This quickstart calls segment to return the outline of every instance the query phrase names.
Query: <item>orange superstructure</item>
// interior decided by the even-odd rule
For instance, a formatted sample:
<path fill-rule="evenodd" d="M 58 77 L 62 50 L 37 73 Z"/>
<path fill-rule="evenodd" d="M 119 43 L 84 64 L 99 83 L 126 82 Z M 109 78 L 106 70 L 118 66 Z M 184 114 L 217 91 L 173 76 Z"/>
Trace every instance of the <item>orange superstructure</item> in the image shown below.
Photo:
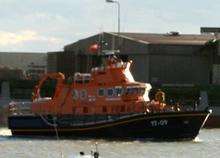
<path fill-rule="evenodd" d="M 82 115 L 105 114 L 120 114 L 142 112 L 146 109 L 146 104 L 148 100 L 148 93 L 151 88 L 150 84 L 141 83 L 134 80 L 130 70 L 131 61 L 127 62 L 124 62 L 113 55 L 108 55 L 105 59 L 103 66 L 97 67 L 92 69 L 90 74 L 86 74 L 76 73 L 72 78 L 71 83 L 66 83 L 64 75 L 61 73 L 55 73 L 46 75 L 39 83 L 35 90 L 33 97 L 32 113 L 49 114 L 67 114 Z M 40 88 L 43 82 L 48 78 L 57 79 L 58 81 L 55 92 L 55 94 L 51 99 L 40 98 L 39 94 Z"/>

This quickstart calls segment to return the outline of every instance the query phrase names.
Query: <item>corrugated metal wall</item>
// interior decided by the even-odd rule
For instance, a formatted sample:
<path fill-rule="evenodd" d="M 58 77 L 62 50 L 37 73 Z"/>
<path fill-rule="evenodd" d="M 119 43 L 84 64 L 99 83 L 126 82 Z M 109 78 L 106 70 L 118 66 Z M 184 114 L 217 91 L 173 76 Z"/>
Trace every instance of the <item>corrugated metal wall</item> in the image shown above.
<path fill-rule="evenodd" d="M 184 44 L 182 45 L 156 44 L 152 45 L 147 43 L 126 38 L 121 38 L 118 43 L 118 38 L 111 34 L 105 32 L 103 40 L 109 44 L 104 46 L 104 49 L 120 48 L 120 54 L 125 60 L 132 59 L 133 63 L 131 69 L 134 76 L 137 81 L 141 81 L 155 83 L 187 84 L 209 84 L 212 79 L 212 63 L 211 58 L 209 53 L 205 54 L 202 53 L 203 45 L 194 45 L 192 44 L 188 45 Z M 97 43 L 101 40 L 99 34 L 91 37 L 81 40 L 71 45 L 66 46 L 63 53 L 57 53 L 57 70 L 63 72 L 67 75 L 71 75 L 75 72 L 89 72 L 92 66 L 96 66 L 100 63 L 100 59 L 95 55 L 89 54 L 88 49 L 91 44 Z M 217 63 L 215 60 L 213 62 Z"/>
<path fill-rule="evenodd" d="M 151 76 L 150 78 L 151 82 L 171 83 L 174 84 L 185 84 L 190 83 L 207 84 L 209 83 L 209 79 L 210 65 L 208 56 L 202 56 L 200 52 L 201 48 L 201 46 L 195 45 L 189 45 L 191 46 L 185 45 L 183 46 L 179 45 L 171 46 L 173 45 L 155 45 L 150 48 L 150 68 Z"/>

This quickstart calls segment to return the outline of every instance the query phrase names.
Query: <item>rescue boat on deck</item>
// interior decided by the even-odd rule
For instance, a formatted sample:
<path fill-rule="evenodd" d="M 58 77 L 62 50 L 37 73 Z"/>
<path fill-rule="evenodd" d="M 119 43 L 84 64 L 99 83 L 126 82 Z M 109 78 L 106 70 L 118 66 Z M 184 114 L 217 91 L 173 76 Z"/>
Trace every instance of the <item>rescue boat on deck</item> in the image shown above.
<path fill-rule="evenodd" d="M 148 95 L 152 85 L 146 83 L 136 82 L 131 74 L 130 69 L 131 61 L 124 62 L 113 54 L 107 53 L 104 58 L 104 63 L 99 67 L 92 68 L 91 73 L 87 74 L 77 73 L 67 81 L 62 73 L 52 73 L 45 75 L 35 88 L 33 98 L 30 104 L 31 112 L 26 114 L 17 112 L 16 111 L 18 105 L 13 105 L 11 109 L 11 114 L 8 118 L 8 126 L 13 135 L 53 135 L 57 132 L 60 135 L 70 135 L 79 137 L 126 138 L 139 138 L 162 139 L 193 139 L 198 135 L 199 131 L 204 124 L 211 112 L 208 110 L 199 111 L 193 110 L 184 110 L 179 107 L 175 108 L 157 100 L 150 100 Z M 47 79 L 56 79 L 57 83 L 55 93 L 52 98 L 41 98 L 40 93 L 41 87 Z"/>

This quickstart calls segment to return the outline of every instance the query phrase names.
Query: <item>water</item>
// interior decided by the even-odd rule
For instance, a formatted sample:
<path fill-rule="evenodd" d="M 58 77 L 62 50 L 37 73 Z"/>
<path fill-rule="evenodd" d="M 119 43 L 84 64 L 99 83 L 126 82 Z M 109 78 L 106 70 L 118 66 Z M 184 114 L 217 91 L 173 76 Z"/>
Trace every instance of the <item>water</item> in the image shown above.
<path fill-rule="evenodd" d="M 56 138 L 41 137 L 35 138 L 20 138 L 12 137 L 9 130 L 5 128 L 0 128 L 0 158 L 62 158 L 79 158 L 79 152 L 83 151 L 89 155 L 90 151 L 95 149 L 94 145 L 97 141 L 101 158 L 167 158 L 174 158 L 178 157 L 183 158 L 195 157 L 206 158 L 208 157 L 213 158 L 219 157 L 220 153 L 220 129 L 202 129 L 198 137 L 195 141 L 172 142 L 153 142 L 145 140 L 121 141 L 95 140 L 96 139 L 88 140 L 78 140 L 63 138 L 57 142 Z"/>

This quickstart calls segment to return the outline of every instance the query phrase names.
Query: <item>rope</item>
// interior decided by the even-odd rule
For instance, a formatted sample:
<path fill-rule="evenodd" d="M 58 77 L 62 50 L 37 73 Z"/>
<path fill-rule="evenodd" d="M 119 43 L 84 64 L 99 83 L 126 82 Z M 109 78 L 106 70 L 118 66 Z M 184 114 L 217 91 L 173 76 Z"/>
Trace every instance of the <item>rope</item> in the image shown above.
<path fill-rule="evenodd" d="M 54 116 L 53 119 L 53 123 L 51 123 L 44 118 L 40 113 L 39 115 L 44 122 L 48 125 L 55 128 L 57 127 L 57 125 L 54 121 Z"/>
<path fill-rule="evenodd" d="M 56 135 L 57 141 L 61 142 L 59 140 L 59 138 L 57 126 L 56 119 L 58 118 L 54 117 L 53 118 L 53 122 L 54 128 Z M 63 158 L 63 154 L 61 148 L 61 143 L 59 143 L 60 155 L 61 158 Z"/>
<path fill-rule="evenodd" d="M 44 122 L 48 125 L 52 127 L 54 127 L 55 132 L 56 134 L 56 138 L 58 142 L 60 140 L 59 137 L 57 126 L 58 126 L 56 122 L 57 118 L 55 117 L 53 117 L 53 123 L 49 123 L 51 122 L 47 121 L 46 117 L 45 119 L 44 116 L 43 117 L 40 113 L 39 115 Z M 62 158 L 64 157 L 62 152 L 61 145 L 59 142 L 60 156 Z"/>

